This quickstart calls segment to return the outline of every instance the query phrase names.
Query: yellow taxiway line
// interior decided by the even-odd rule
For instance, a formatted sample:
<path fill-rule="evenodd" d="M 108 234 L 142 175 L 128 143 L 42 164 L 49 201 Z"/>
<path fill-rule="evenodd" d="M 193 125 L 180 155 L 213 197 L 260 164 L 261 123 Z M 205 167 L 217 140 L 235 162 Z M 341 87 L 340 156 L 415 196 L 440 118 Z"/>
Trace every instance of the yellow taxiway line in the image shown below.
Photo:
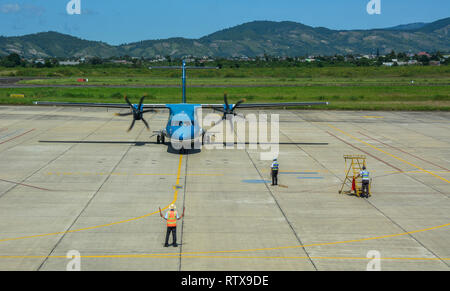
<path fill-rule="evenodd" d="M 323 246 L 343 244 L 374 240 L 397 237 L 417 233 L 428 231 L 450 226 L 450 223 L 441 225 L 402 233 L 379 236 L 359 239 L 341 241 L 325 243 L 320 243 L 301 245 L 278 247 L 264 248 L 246 249 L 236 250 L 214 251 L 189 252 L 179 253 L 170 253 L 126 255 L 103 255 L 81 256 L 83 258 L 140 258 L 138 257 L 147 258 L 154 258 L 177 257 L 181 256 L 183 257 L 200 257 L 199 255 L 213 254 L 234 253 L 254 252 L 259 251 L 265 251 L 300 248 L 319 246 Z M 42 258 L 43 256 L 6 256 L 0 256 L 0 259 L 11 258 Z M 413 258 L 419 260 L 448 260 L 448 258 Z M 51 256 L 48 258 L 67 258 L 64 256 Z M 281 258 L 304 258 L 302 257 L 278 257 Z M 252 256 L 244 256 L 241 258 L 252 258 Z M 278 258 L 276 257 L 268 257 L 264 256 L 263 258 Z M 406 260 L 411 258 L 397 258 Z M 327 258 L 325 257 L 315 257 L 318 258 Z M 210 256 L 214 258 L 218 256 Z M 338 256 L 333 258 L 339 258 Z"/>
<path fill-rule="evenodd" d="M 312 259 L 335 260 L 371 260 L 374 258 L 360 257 L 340 257 L 318 256 L 314 257 L 300 256 L 215 256 L 193 255 L 182 255 L 183 258 L 206 258 L 233 259 Z M 114 259 L 119 258 L 123 258 L 127 259 L 132 258 L 179 258 L 179 254 L 156 255 L 144 254 L 140 254 L 132 255 L 134 254 L 122 255 L 81 255 L 80 258 L 90 259 L 105 258 L 109 258 Z M 425 261 L 450 261 L 450 258 L 437 258 L 415 257 L 380 257 L 380 260 Z M 6 255 L 1 255 L 0 259 L 14 259 L 18 258 L 39 259 L 45 258 L 60 259 L 67 259 L 67 256 L 28 256 Z"/>
<path fill-rule="evenodd" d="M 418 170 L 410 170 L 408 171 L 386 171 L 386 173 L 394 174 L 407 173 L 419 173 L 423 174 L 425 172 Z M 429 171 L 430 173 L 439 174 L 446 174 L 450 173 L 450 171 Z"/>
<path fill-rule="evenodd" d="M 12 238 L 0 239 L 0 242 L 19 240 L 24 239 L 42 237 L 61 234 L 78 232 L 88 230 L 96 229 L 125 223 L 137 220 L 148 217 L 155 214 L 159 213 L 159 210 L 141 216 L 128 219 L 100 225 L 83 228 L 78 229 L 59 232 L 55 232 L 51 233 L 35 235 Z M 183 155 L 180 155 L 178 169 L 177 174 L 176 185 L 179 185 Z M 175 203 L 177 201 L 179 188 L 175 188 L 174 196 L 173 201 L 163 208 L 163 210 L 167 209 L 170 205 Z"/>
<path fill-rule="evenodd" d="M 182 256 L 188 258 L 211 257 L 215 258 L 219 257 L 228 258 L 285 258 L 299 259 L 307 257 L 278 257 L 262 256 L 258 257 L 244 256 L 200 256 L 198 255 L 228 253 L 237 253 L 263 251 L 277 250 L 321 246 L 344 244 L 358 242 L 375 240 L 402 236 L 417 233 L 439 229 L 445 227 L 450 226 L 450 223 L 407 232 L 359 239 L 323 243 L 278 247 L 233 250 L 213 251 L 190 252 L 167 254 L 169 253 L 151 254 L 127 255 L 109 255 L 87 256 L 80 256 L 84 258 L 148 258 L 170 258 Z M 0 242 L 16 240 L 28 238 L 38 237 L 82 231 L 120 224 L 136 220 L 150 216 L 160 211 L 155 211 L 138 217 L 106 224 L 68 231 L 14 238 L 5 239 L 1 239 Z M 353 136 L 333 126 L 329 126 L 375 149 L 395 158 L 420 170 L 428 173 L 439 178 L 444 181 L 450 183 L 449 181 L 402 159 L 384 151 Z M 448 260 L 450 258 L 384 258 L 384 260 Z M 349 257 L 312 257 L 318 259 L 362 259 L 367 260 L 367 258 Z M 182 155 L 180 155 L 177 176 L 176 185 L 179 185 L 182 162 Z M 42 258 L 42 256 L 0 256 L 0 258 Z M 174 187 L 175 191 L 173 201 L 163 209 L 167 209 L 171 203 L 172 204 L 177 201 L 179 187 Z M 66 258 L 66 256 L 51 256 L 48 258 Z"/>
<path fill-rule="evenodd" d="M 138 176 L 175 176 L 178 174 L 170 173 L 125 173 L 115 172 L 108 174 L 110 173 L 98 172 L 97 173 L 91 172 L 48 172 L 47 175 L 52 176 L 52 175 L 59 176 L 102 176 L 106 175 L 119 176 L 125 176 L 129 175 Z M 222 173 L 190 173 L 186 175 L 189 176 L 224 176 L 224 174 Z"/>
<path fill-rule="evenodd" d="M 382 116 L 362 116 L 365 118 L 385 118 Z"/>
<path fill-rule="evenodd" d="M 441 225 L 412 231 L 395 234 L 385 235 L 373 237 L 358 239 L 341 241 L 324 243 L 320 243 L 300 245 L 279 247 L 263 248 L 247 249 L 235 250 L 213 251 L 188 252 L 169 254 L 165 253 L 153 254 L 145 254 L 148 256 L 178 256 L 195 255 L 208 254 L 231 253 L 256 252 L 257 251 L 268 251 L 275 250 L 290 249 L 310 247 L 319 246 L 323 246 L 343 244 L 375 240 L 387 238 L 397 237 L 411 234 L 434 230 L 445 227 L 450 226 L 450 223 Z"/>

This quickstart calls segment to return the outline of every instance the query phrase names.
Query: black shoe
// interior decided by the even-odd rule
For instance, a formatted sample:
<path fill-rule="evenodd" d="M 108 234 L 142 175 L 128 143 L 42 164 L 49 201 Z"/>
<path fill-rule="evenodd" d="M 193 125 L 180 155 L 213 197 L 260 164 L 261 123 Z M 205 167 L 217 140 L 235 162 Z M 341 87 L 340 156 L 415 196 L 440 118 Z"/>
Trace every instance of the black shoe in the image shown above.
<path fill-rule="evenodd" d="M 178 244 L 174 243 L 173 246 L 174 247 L 178 247 Z"/>
<path fill-rule="evenodd" d="M 169 246 L 166 242 L 164 245 L 164 247 L 168 247 Z"/>

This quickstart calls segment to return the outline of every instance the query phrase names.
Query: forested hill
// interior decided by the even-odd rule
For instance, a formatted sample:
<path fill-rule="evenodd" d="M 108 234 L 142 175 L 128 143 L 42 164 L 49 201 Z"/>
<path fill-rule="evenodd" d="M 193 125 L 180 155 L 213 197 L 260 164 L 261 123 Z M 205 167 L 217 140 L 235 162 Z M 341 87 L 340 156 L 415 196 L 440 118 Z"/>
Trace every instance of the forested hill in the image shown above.
<path fill-rule="evenodd" d="M 377 49 L 382 53 L 387 53 L 392 50 L 405 52 L 432 51 L 450 51 L 450 17 L 430 23 L 414 23 L 383 29 L 361 30 L 333 30 L 322 27 L 312 27 L 299 23 L 287 21 L 280 22 L 266 21 L 256 21 L 243 24 L 216 32 L 198 39 L 174 38 L 155 40 L 149 40 L 115 46 L 99 41 L 89 41 L 56 32 L 47 32 L 15 37 L 0 37 L 0 55 L 16 53 L 28 58 L 37 57 L 91 57 L 96 56 L 104 58 L 127 55 L 135 57 L 144 57 L 167 56 L 180 57 L 188 55 L 199 56 L 230 57 L 266 55 L 285 56 L 352 54 L 363 54 L 374 53 Z"/>

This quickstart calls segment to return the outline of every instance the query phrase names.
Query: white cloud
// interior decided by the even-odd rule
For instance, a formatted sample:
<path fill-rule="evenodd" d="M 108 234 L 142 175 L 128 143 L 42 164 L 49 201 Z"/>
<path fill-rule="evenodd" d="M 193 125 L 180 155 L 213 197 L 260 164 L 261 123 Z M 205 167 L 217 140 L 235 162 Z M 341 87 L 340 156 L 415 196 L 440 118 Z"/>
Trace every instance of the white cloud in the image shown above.
<path fill-rule="evenodd" d="M 1 6 L 0 7 L 0 12 L 7 14 L 8 13 L 16 13 L 20 11 L 21 9 L 20 5 L 16 3 L 14 4 L 4 4 Z"/>
<path fill-rule="evenodd" d="M 42 6 L 29 4 L 23 4 L 23 5 L 15 3 L 8 3 L 10 4 L 6 4 L 0 5 L 0 13 L 7 14 L 19 14 L 28 17 L 32 17 L 37 16 L 39 17 L 43 15 L 46 9 Z"/>

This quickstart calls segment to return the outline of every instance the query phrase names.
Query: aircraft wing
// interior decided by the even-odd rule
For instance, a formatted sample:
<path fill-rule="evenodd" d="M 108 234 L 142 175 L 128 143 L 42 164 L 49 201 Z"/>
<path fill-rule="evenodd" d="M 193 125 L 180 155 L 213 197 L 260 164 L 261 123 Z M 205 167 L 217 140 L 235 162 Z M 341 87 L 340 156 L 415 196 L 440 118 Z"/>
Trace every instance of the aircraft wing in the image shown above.
<path fill-rule="evenodd" d="M 130 108 L 129 104 L 123 103 L 83 103 L 61 102 L 55 102 L 37 101 L 32 102 L 36 105 L 51 106 L 63 106 L 84 107 L 94 107 L 115 108 Z M 167 108 L 166 104 L 143 104 L 143 108 L 146 109 L 160 109 Z"/>
<path fill-rule="evenodd" d="M 125 103 L 83 103 L 61 102 L 34 101 L 34 105 L 53 106 L 61 106 L 84 107 L 93 107 L 116 108 L 129 108 L 129 105 Z M 328 105 L 328 102 L 285 102 L 283 103 L 242 103 L 237 106 L 241 109 L 250 108 L 265 108 L 288 107 L 308 106 L 319 105 Z M 167 108 L 167 104 L 143 104 L 143 109 L 162 109 Z M 224 104 L 201 104 L 201 108 L 224 109 Z"/>
<path fill-rule="evenodd" d="M 249 108 L 265 108 L 286 107 L 306 106 L 321 105 L 328 105 L 328 102 L 286 102 L 282 103 L 243 103 L 239 104 L 238 108 L 242 109 Z M 222 104 L 201 104 L 202 108 L 221 109 L 223 109 L 224 105 Z"/>

